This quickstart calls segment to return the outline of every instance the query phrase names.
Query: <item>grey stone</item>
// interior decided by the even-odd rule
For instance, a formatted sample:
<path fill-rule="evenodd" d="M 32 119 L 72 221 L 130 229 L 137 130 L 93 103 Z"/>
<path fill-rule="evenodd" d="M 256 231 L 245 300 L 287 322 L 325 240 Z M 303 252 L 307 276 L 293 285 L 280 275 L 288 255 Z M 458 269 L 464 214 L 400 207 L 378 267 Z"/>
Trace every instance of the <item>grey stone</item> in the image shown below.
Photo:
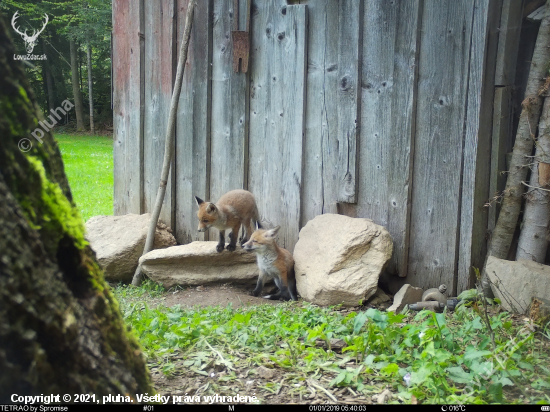
<path fill-rule="evenodd" d="M 378 287 L 374 295 L 370 298 L 368 303 L 372 305 L 378 305 L 382 303 L 387 302 L 391 300 L 391 298 L 387 295 L 385 293 L 382 289 Z"/>
<path fill-rule="evenodd" d="M 301 230 L 294 251 L 295 268 L 297 289 L 303 299 L 319 305 L 334 305 L 355 306 L 371 297 L 377 291 L 378 279 L 392 254 L 393 244 L 390 234 L 384 227 L 377 225 L 369 219 L 355 218 L 333 214 L 322 214 L 309 221 Z"/>
<path fill-rule="evenodd" d="M 504 310 L 522 314 L 526 314 L 529 308 L 533 297 L 542 298 L 547 298 L 550 294 L 550 266 L 545 265 L 527 260 L 509 261 L 500 259 L 490 256 L 487 261 L 486 272 L 491 282 L 491 287 L 494 295 L 501 300 L 501 305 Z"/>
<path fill-rule="evenodd" d="M 410 284 L 404 284 L 394 297 L 393 304 L 386 310 L 389 312 L 393 312 L 397 314 L 401 312 L 405 305 L 420 302 L 422 298 L 423 290 L 420 288 L 411 286 Z"/>
<path fill-rule="evenodd" d="M 106 280 L 115 282 L 122 281 L 128 282 L 132 280 L 135 271 L 144 248 L 151 215 L 149 214 L 138 215 L 134 213 L 120 216 L 95 216 L 86 221 L 86 238 L 95 252 L 99 264 L 103 271 Z M 152 248 L 156 249 L 176 245 L 176 240 L 165 224 L 158 223 Z"/>

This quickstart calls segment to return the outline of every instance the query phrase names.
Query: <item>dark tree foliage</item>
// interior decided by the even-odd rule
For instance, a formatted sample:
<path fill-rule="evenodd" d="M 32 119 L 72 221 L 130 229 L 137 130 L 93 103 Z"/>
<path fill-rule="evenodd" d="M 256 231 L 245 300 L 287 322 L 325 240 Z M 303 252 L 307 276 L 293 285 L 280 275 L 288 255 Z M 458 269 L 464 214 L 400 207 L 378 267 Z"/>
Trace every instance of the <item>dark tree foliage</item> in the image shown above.
<path fill-rule="evenodd" d="M 26 54 L 23 40 L 14 32 L 9 23 L 14 13 L 18 12 L 20 16 L 18 22 L 22 30 L 28 29 L 29 34 L 36 28 L 40 28 L 43 20 L 44 13 L 48 13 L 49 21 L 44 31 L 40 35 L 33 54 L 48 56 L 46 61 L 31 61 L 25 65 L 25 71 L 43 114 L 47 113 L 51 107 L 58 107 L 67 97 L 74 103 L 71 81 L 70 53 L 69 40 L 74 38 L 78 47 L 78 62 L 84 82 L 80 83 L 86 123 L 88 123 L 88 95 L 86 47 L 89 41 L 92 48 L 92 64 L 94 109 L 97 126 L 101 129 L 112 125 L 111 94 L 111 50 L 112 10 L 111 0 L 54 0 L 50 1 L 38 0 L 0 0 L 0 10 L 4 15 L 9 30 L 14 40 L 17 54 Z M 53 103 L 50 99 L 47 87 L 48 70 L 50 72 L 53 89 Z M 75 120 L 75 113 L 71 112 L 62 122 Z"/>

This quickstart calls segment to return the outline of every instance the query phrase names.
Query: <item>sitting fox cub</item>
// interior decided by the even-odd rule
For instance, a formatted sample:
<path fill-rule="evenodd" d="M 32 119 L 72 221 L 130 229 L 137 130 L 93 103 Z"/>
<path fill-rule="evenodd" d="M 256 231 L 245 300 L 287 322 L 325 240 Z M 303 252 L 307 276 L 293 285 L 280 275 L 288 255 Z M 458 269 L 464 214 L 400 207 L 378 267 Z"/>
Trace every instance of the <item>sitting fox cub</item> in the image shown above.
<path fill-rule="evenodd" d="M 242 223 L 245 232 L 241 241 L 241 246 L 246 242 L 252 233 L 251 219 L 259 225 L 259 216 L 254 197 L 251 193 L 245 190 L 233 190 L 223 195 L 216 204 L 204 201 L 196 196 L 195 197 L 199 209 L 197 215 L 199 219 L 198 232 L 204 232 L 211 227 L 216 227 L 219 231 L 219 242 L 216 248 L 217 252 L 222 252 L 225 246 L 225 229 L 232 229 L 230 236 L 230 242 L 226 249 L 229 251 L 235 251 L 239 232 Z"/>
<path fill-rule="evenodd" d="M 294 261 L 292 255 L 288 250 L 278 247 L 275 241 L 276 236 L 280 226 L 270 230 L 262 230 L 257 225 L 257 229 L 252 235 L 249 241 L 242 246 L 246 251 L 254 251 L 257 255 L 257 263 L 260 270 L 259 276 L 256 287 L 252 293 L 255 296 L 259 296 L 263 288 L 264 282 L 267 278 L 273 278 L 279 290 L 276 294 L 264 296 L 265 299 L 297 300 L 297 294 L 294 267 Z"/>

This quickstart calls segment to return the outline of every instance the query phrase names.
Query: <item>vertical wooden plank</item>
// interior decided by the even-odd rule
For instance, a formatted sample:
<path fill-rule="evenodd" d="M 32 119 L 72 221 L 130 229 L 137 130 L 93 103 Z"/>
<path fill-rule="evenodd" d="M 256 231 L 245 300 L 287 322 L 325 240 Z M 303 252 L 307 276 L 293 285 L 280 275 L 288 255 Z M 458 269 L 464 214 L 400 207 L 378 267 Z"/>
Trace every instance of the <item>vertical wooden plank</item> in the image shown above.
<path fill-rule="evenodd" d="M 512 126 L 512 86 L 495 88 L 495 92 L 493 108 L 493 124 L 491 144 L 491 166 L 489 195 L 490 205 L 488 208 L 488 230 L 490 234 L 494 229 L 500 208 L 498 202 L 491 200 L 504 190 L 506 181 L 505 171 L 507 170 L 506 163 L 506 154 L 511 151 L 510 137 Z"/>
<path fill-rule="evenodd" d="M 170 107 L 171 97 L 175 72 L 175 0 L 163 0 L 157 1 L 145 0 L 145 92 L 144 147 L 144 212 L 152 212 L 156 200 L 164 154 L 164 146 Z M 160 216 L 162 222 L 172 228 L 173 200 L 172 194 L 174 179 L 174 168 L 172 164 L 168 180 L 166 192 Z"/>
<path fill-rule="evenodd" d="M 463 162 L 458 263 L 458 278 L 456 288 L 451 289 L 453 296 L 475 285 L 475 276 L 471 266 L 481 269 L 487 246 L 487 227 L 488 211 L 484 206 L 489 197 L 489 183 L 491 147 L 491 138 L 495 72 L 498 37 L 497 28 L 500 20 L 501 0 L 476 0 L 475 2 L 471 44 L 466 115 Z"/>
<path fill-rule="evenodd" d="M 502 10 L 499 29 L 499 35 L 496 66 L 495 73 L 495 85 L 505 86 L 514 84 L 520 37 L 522 22 L 522 12 L 523 2 L 515 0 L 503 0 L 502 5 Z"/>
<path fill-rule="evenodd" d="M 362 22 L 362 0 L 355 0 L 343 2 L 335 0 L 323 0 L 308 3 L 308 58 L 306 116 L 306 131 L 304 145 L 304 179 L 301 227 L 318 214 L 327 213 L 338 213 L 337 202 L 356 202 L 357 170 L 356 147 L 359 106 L 358 101 Z"/>
<path fill-rule="evenodd" d="M 357 199 L 357 173 L 358 169 L 357 144 L 357 135 L 360 112 L 360 70 L 362 39 L 362 2 L 359 0 L 339 1 L 338 54 L 338 84 L 337 101 L 338 123 L 337 137 L 338 143 L 338 168 L 337 183 L 338 191 L 337 200 L 341 202 L 355 203 Z"/>
<path fill-rule="evenodd" d="M 418 60 L 418 37 L 421 1 L 405 1 L 365 0 L 364 17 L 360 144 L 360 177 L 358 203 L 358 216 L 368 218 L 388 229 L 394 241 L 394 252 L 387 269 L 390 273 L 407 276 L 407 264 L 411 173 L 414 136 L 415 89 Z M 425 67 L 431 67 L 435 61 L 429 61 Z M 422 157 L 421 164 L 427 163 Z"/>
<path fill-rule="evenodd" d="M 142 148 L 143 130 L 140 126 L 142 122 L 142 113 L 140 109 L 142 98 L 140 94 L 140 74 L 142 70 L 140 58 L 140 35 L 144 31 L 140 25 L 141 3 L 127 0 L 114 0 L 113 5 L 113 81 L 116 86 L 113 91 L 114 153 L 114 215 L 121 215 L 129 213 L 141 214 L 142 183 L 141 174 L 143 157 Z"/>
<path fill-rule="evenodd" d="M 421 43 L 418 78 L 418 98 L 416 114 L 416 129 L 415 142 L 408 278 L 410 283 L 423 288 L 436 287 L 442 283 L 446 284 L 449 290 L 455 290 L 455 277 L 458 234 L 463 141 L 469 65 L 474 2 L 457 2 L 453 0 L 444 0 L 435 2 L 425 2 L 422 15 Z"/>
<path fill-rule="evenodd" d="M 212 107 L 213 115 L 211 121 L 211 176 L 209 200 L 216 201 L 229 190 L 245 188 L 245 155 L 247 146 L 248 130 L 248 73 L 233 72 L 233 49 L 231 32 L 235 29 L 235 23 L 233 7 L 233 1 L 223 0 L 214 0 L 213 36 L 212 75 Z M 245 15 L 244 10 L 240 8 L 241 14 Z M 240 2 L 245 5 L 244 1 Z"/>
<path fill-rule="evenodd" d="M 304 130 L 306 58 L 307 6 L 301 5 L 287 6 L 278 2 L 253 1 L 254 19 L 252 23 L 252 48 L 254 55 L 251 63 L 250 136 L 249 148 L 250 152 L 249 179 L 250 189 L 256 197 L 263 223 L 269 226 L 280 225 L 279 244 L 292 252 L 298 237 L 300 218 L 300 199 L 302 180 L 302 146 Z"/>
<path fill-rule="evenodd" d="M 212 48 L 212 0 L 197 1 L 194 18 L 178 109 L 176 129 L 176 176 L 175 180 L 176 196 L 176 225 L 175 236 L 180 245 L 197 240 L 207 240 L 208 232 L 201 233 L 197 231 L 198 221 L 196 217 L 197 207 L 194 196 L 198 196 L 203 199 L 209 198 L 210 167 L 210 127 L 211 105 L 211 70 Z M 178 0 L 178 42 L 177 49 L 179 58 L 181 35 L 184 31 L 185 21 L 189 0 Z"/>
<path fill-rule="evenodd" d="M 512 100 L 516 71 L 522 22 L 522 14 L 523 3 L 512 0 L 503 0 L 498 39 L 498 47 L 494 82 L 496 86 L 494 100 L 490 181 L 489 198 L 491 199 L 504 189 L 506 178 L 504 174 L 506 170 L 506 154 L 512 150 L 513 134 L 513 107 Z M 488 210 L 488 229 L 489 233 L 493 232 L 500 207 L 496 202 L 492 202 Z"/>
<path fill-rule="evenodd" d="M 305 119 L 305 135 L 303 155 L 304 159 L 302 196 L 301 227 L 316 216 L 325 213 L 331 212 L 336 205 L 337 197 L 337 170 L 333 169 L 337 165 L 338 153 L 338 141 L 336 137 L 338 132 L 338 116 L 337 105 L 338 93 L 338 36 L 334 35 L 338 32 L 338 0 L 316 0 L 308 4 L 307 63 L 307 90 Z"/>

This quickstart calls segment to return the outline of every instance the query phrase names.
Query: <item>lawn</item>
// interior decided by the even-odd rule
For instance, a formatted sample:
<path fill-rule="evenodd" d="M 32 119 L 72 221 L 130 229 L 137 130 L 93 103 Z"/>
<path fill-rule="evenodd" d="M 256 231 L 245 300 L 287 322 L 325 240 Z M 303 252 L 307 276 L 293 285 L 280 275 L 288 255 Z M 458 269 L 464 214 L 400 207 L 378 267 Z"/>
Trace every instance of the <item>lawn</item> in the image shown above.
<path fill-rule="evenodd" d="M 111 137 L 56 134 L 55 137 L 58 142 L 62 155 L 65 167 L 65 172 L 68 178 L 72 193 L 84 221 L 87 221 L 90 217 L 98 215 L 113 215 L 113 142 Z"/>

